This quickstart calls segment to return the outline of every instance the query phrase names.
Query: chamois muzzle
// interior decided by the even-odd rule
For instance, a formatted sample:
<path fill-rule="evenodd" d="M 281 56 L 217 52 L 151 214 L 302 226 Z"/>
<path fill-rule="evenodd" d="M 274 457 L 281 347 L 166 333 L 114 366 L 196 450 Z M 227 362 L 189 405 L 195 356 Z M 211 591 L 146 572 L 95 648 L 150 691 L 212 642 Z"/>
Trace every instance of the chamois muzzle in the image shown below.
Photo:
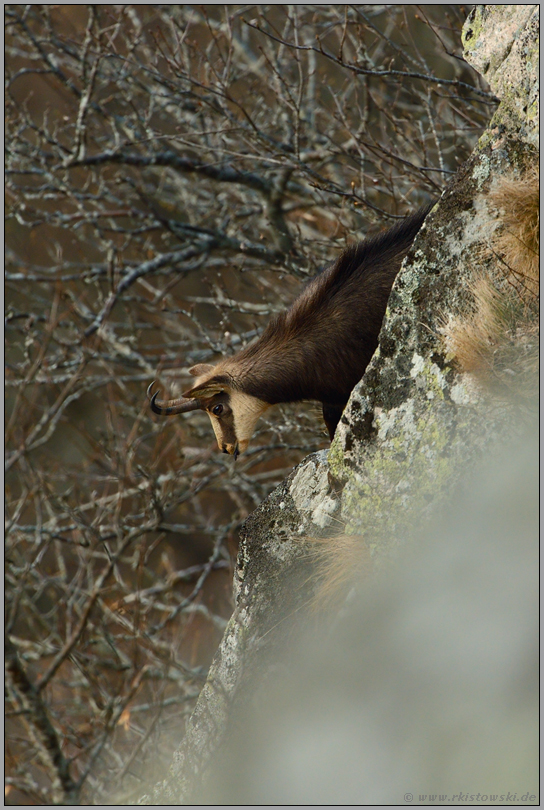
<path fill-rule="evenodd" d="M 199 399 L 189 399 L 182 397 L 178 399 L 169 400 L 165 401 L 161 400 L 157 400 L 158 395 L 158 391 L 153 394 L 152 390 L 155 384 L 154 380 L 149 386 L 147 390 L 147 395 L 150 401 L 151 410 L 158 415 L 170 415 L 184 413 L 202 408 Z"/>

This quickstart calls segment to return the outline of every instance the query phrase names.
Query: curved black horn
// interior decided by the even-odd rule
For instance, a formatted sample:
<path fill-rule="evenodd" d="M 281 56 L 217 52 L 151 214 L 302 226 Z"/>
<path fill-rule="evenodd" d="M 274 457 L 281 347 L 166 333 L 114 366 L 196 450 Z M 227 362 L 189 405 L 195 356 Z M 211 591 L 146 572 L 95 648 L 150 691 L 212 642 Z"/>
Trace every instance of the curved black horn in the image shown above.
<path fill-rule="evenodd" d="M 159 415 L 172 415 L 196 410 L 202 408 L 198 399 L 192 399 L 182 398 L 164 401 L 161 400 L 157 401 L 158 391 L 153 394 L 152 390 L 155 384 L 154 380 L 149 386 L 147 390 L 147 395 L 150 400 L 150 406 L 152 411 Z"/>

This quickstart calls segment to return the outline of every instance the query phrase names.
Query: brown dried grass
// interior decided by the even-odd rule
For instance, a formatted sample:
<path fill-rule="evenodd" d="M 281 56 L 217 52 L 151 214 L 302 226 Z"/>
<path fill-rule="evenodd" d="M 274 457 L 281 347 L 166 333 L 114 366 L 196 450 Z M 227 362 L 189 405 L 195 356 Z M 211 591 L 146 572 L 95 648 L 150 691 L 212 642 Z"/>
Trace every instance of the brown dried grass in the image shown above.
<path fill-rule="evenodd" d="M 506 389 L 510 392 L 514 389 L 521 397 L 532 396 L 536 393 L 539 357 L 539 173 L 537 166 L 526 172 L 522 178 L 504 177 L 490 193 L 490 201 L 496 212 L 498 224 L 490 240 L 487 255 L 495 260 L 491 264 L 492 269 L 477 273 L 470 287 L 472 298 L 472 311 L 449 319 L 442 329 L 448 350 L 453 354 L 460 369 L 476 376 L 480 382 L 497 390 Z"/>
<path fill-rule="evenodd" d="M 363 535 L 341 533 L 331 537 L 321 538 L 312 537 L 307 539 L 312 545 L 310 555 L 315 566 L 315 586 L 314 597 L 312 606 L 318 611 L 325 611 L 339 608 L 345 600 L 351 588 L 365 580 L 372 573 L 372 561 L 369 548 Z"/>
<path fill-rule="evenodd" d="M 528 293 L 532 297 L 538 297 L 539 289 L 539 171 L 537 166 L 527 171 L 522 179 L 505 178 L 490 192 L 491 201 L 499 212 L 502 227 L 491 246 L 501 258 L 501 263 L 508 271 L 512 282 L 518 286 L 520 294 Z"/>

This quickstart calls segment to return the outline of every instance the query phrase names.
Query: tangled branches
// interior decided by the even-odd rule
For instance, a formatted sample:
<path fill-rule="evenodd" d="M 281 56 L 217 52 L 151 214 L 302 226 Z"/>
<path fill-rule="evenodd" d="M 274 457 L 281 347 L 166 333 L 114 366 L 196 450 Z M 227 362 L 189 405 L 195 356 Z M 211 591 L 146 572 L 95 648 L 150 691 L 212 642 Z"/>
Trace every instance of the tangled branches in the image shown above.
<path fill-rule="evenodd" d="M 216 454 L 205 416 L 188 414 L 165 423 L 151 416 L 145 398 L 146 385 L 156 377 L 174 395 L 184 388 L 188 366 L 237 349 L 261 331 L 269 316 L 294 298 L 302 280 L 335 256 L 344 244 L 405 213 L 435 195 L 470 150 L 495 101 L 455 52 L 464 7 L 367 6 L 7 5 L 6 10 L 7 473 L 8 801 L 16 804 L 97 801 L 115 786 L 137 794 L 142 765 L 152 749 L 167 762 L 167 745 L 178 740 L 230 610 L 231 561 L 240 522 L 302 456 L 327 444 L 311 406 L 287 408 L 263 424 L 260 442 L 237 464 Z"/>

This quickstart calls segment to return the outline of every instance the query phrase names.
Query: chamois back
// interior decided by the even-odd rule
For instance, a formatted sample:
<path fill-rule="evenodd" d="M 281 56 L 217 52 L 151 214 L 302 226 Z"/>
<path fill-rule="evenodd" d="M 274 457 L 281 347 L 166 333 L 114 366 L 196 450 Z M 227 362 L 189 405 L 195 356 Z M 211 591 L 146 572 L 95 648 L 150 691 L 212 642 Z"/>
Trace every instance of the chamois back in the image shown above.
<path fill-rule="evenodd" d="M 216 367 L 217 372 L 228 374 L 234 384 L 245 392 L 271 404 L 309 399 L 344 406 L 354 385 L 360 380 L 377 346 L 379 334 L 391 288 L 403 260 L 432 205 L 428 205 L 385 232 L 347 248 L 335 263 L 326 268 L 307 284 L 289 309 L 273 318 L 259 339 L 234 357 Z"/>

